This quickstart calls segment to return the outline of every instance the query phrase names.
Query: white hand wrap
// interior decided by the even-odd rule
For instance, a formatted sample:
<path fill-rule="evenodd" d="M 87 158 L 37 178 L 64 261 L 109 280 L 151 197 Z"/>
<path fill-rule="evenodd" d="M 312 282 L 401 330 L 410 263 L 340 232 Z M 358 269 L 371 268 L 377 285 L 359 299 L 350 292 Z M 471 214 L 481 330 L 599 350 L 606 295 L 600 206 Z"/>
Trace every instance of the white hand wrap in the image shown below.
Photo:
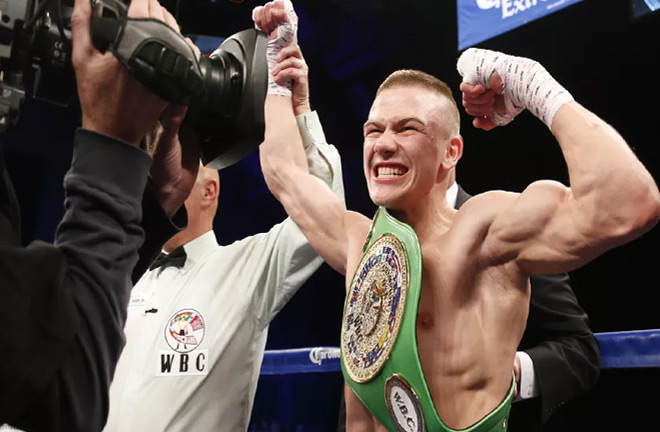
<path fill-rule="evenodd" d="M 293 43 L 297 33 L 298 23 L 298 19 L 293 7 L 291 0 L 282 0 L 284 4 L 284 9 L 288 16 L 290 21 L 278 26 L 276 38 L 268 41 L 267 50 L 268 78 L 268 89 L 266 93 L 291 97 L 293 83 L 289 79 L 285 85 L 280 85 L 275 82 L 273 76 L 272 71 L 277 62 L 276 58 L 279 52 L 285 47 Z M 253 20 L 257 10 L 263 6 L 259 6 L 253 10 Z M 255 24 L 256 28 L 260 30 Z"/>
<path fill-rule="evenodd" d="M 462 54 L 458 61 L 457 69 L 466 82 L 470 84 L 481 84 L 490 89 L 490 76 L 496 71 L 502 79 L 504 87 L 504 96 L 506 112 L 503 116 L 496 111 L 493 117 L 494 123 L 500 126 L 510 123 L 525 107 L 550 128 L 556 113 L 563 104 L 574 100 L 571 94 L 562 87 L 546 70 L 542 65 L 535 61 L 525 58 L 507 55 L 499 52 L 480 49 L 470 48 Z"/>

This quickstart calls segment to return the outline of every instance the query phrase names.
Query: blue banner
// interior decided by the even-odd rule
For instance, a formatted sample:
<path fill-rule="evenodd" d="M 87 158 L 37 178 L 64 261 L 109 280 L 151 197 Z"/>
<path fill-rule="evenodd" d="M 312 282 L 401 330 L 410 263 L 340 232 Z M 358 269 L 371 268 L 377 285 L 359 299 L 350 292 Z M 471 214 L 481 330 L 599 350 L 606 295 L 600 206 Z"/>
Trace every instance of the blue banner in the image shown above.
<path fill-rule="evenodd" d="M 462 50 L 488 39 L 576 3 L 583 0 L 457 0 L 458 36 L 458 49 Z"/>

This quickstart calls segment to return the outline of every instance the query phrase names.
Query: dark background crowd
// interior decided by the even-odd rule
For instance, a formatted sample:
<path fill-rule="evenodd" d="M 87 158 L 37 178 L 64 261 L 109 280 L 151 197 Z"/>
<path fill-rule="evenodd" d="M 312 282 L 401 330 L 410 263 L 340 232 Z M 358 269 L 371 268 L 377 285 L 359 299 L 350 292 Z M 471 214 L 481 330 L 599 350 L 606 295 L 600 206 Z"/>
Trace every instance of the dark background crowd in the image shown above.
<path fill-rule="evenodd" d="M 312 108 L 319 112 L 328 139 L 342 154 L 347 207 L 371 215 L 375 210 L 369 199 L 362 171 L 362 127 L 377 86 L 393 69 L 416 68 L 444 79 L 459 97 L 460 78 L 455 67 L 458 56 L 455 2 L 420 0 L 298 0 L 294 2 L 300 21 L 299 42 L 309 66 Z M 660 140 L 658 136 L 660 89 L 660 12 L 635 16 L 631 0 L 598 0 L 579 3 L 478 45 L 482 47 L 536 59 L 581 103 L 614 126 L 620 132 L 655 177 L 660 182 Z M 66 109 L 28 98 L 16 127 L 1 137 L 23 213 L 23 242 L 39 239 L 51 241 L 63 213 L 62 179 L 70 164 L 72 136 L 79 118 L 79 107 L 74 103 Z M 658 227 L 640 239 L 608 253 L 583 268 L 571 273 L 572 285 L 581 304 L 590 317 L 593 332 L 604 332 L 660 328 L 660 285 L 656 278 L 660 232 Z M 567 172 L 560 150 L 546 126 L 526 112 L 508 127 L 486 132 L 474 129 L 465 115 L 461 127 L 466 146 L 457 179 L 472 195 L 493 188 L 520 192 L 533 180 L 547 178 L 567 182 Z M 555 421 L 570 419 L 571 430 L 600 430 L 657 431 L 656 411 L 660 369 L 635 370 L 603 370 L 596 386 L 584 397 L 557 413 Z M 329 431 L 335 429 L 341 388 L 341 374 L 333 374 L 261 378 L 250 430 Z M 343 297 L 343 278 L 324 265 L 278 315 L 271 327 L 268 348 L 275 349 L 324 345 L 338 346 Z M 267 229 L 286 216 L 282 208 L 270 194 L 262 178 L 257 153 L 221 172 L 222 193 L 214 229 L 221 245 Z M 162 1 L 177 16 L 184 33 L 223 37 L 252 26 L 250 10 L 262 2 L 248 0 L 241 4 L 206 0 Z"/>

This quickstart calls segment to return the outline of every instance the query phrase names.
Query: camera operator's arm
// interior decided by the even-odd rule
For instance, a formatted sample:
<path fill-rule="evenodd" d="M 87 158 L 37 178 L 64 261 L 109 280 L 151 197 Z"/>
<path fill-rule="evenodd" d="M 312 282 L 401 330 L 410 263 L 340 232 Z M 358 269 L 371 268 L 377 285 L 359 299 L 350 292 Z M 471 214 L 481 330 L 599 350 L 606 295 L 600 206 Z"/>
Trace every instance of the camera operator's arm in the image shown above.
<path fill-rule="evenodd" d="M 187 109 L 181 106 L 169 105 L 156 127 L 147 135 L 146 142 L 147 151 L 153 156 L 154 161 L 143 200 L 143 218 L 142 225 L 145 229 L 145 238 L 138 263 L 134 269 L 132 279 L 135 285 L 161 250 L 163 244 L 179 231 L 187 226 L 187 214 L 183 203 L 188 196 L 197 176 L 200 157 L 200 140 L 195 130 L 189 125 L 182 125 Z"/>
<path fill-rule="evenodd" d="M 144 235 L 140 225 L 142 199 L 151 157 L 136 146 L 161 116 L 166 104 L 134 81 L 109 53 L 101 54 L 93 48 L 89 35 L 90 7 L 88 0 L 76 0 L 73 18 L 73 56 L 83 117 L 83 128 L 76 133 L 72 166 L 65 178 L 66 212 L 56 236 L 56 247 L 37 243 L 26 249 L 0 248 L 0 303 L 8 312 L 7 318 L 20 337 L 4 338 L 0 345 L 0 424 L 6 422 L 28 431 L 89 431 L 102 429 L 108 412 L 108 388 L 124 343 L 123 328 L 131 285 L 130 278 Z M 155 0 L 133 0 L 128 16 L 164 19 L 168 18 Z M 170 194 L 160 194 L 156 185 L 160 205 L 168 215 L 179 206 Z"/>
<path fill-rule="evenodd" d="M 18 202 L 14 190 L 7 172 L 4 168 L 4 157 L 0 148 L 0 165 L 3 169 L 0 169 L 0 246 L 20 246 L 20 213 L 18 209 Z"/>

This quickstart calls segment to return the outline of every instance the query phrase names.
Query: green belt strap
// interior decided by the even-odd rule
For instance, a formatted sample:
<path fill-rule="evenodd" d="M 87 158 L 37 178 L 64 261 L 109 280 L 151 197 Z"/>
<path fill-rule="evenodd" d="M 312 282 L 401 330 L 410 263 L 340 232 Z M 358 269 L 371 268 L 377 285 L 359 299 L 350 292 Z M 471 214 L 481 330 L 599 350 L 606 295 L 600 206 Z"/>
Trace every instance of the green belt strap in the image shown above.
<path fill-rule="evenodd" d="M 391 432 L 411 432 L 424 430 L 430 432 L 454 432 L 442 422 L 437 413 L 424 377 L 419 357 L 416 336 L 417 313 L 421 291 L 422 269 L 422 256 L 419 242 L 413 228 L 395 219 L 385 208 L 380 207 L 375 216 L 358 266 L 354 275 L 347 295 L 342 326 L 341 355 L 342 372 L 347 384 L 369 411 Z M 355 321 L 357 313 L 354 309 L 349 314 L 349 303 L 355 307 L 358 297 L 357 292 L 363 292 L 365 287 L 356 288 L 356 283 L 364 286 L 365 275 L 374 270 L 376 263 L 389 260 L 401 265 L 403 273 L 407 272 L 407 292 L 401 306 L 403 311 L 398 334 L 394 334 L 384 349 L 370 349 L 363 355 L 355 355 L 355 345 L 352 341 L 358 336 L 351 337 L 347 331 Z M 508 395 L 498 407 L 474 425 L 464 430 L 469 432 L 506 431 L 510 406 L 513 396 L 514 381 Z M 392 253 L 387 255 L 388 248 L 375 247 L 386 252 L 373 253 L 368 249 L 386 235 L 394 235 L 402 244 L 408 259 L 406 265 L 404 257 L 392 260 Z M 358 382 L 351 377 L 346 365 L 347 360 L 364 365 L 364 371 L 379 361 L 384 362 L 379 372 L 375 370 L 375 376 L 366 378 L 359 376 Z M 416 411 L 421 410 L 417 415 L 410 408 L 410 403 L 400 403 L 406 396 L 401 392 L 392 393 L 389 410 L 386 394 L 387 381 L 398 386 L 394 390 L 409 386 L 415 394 L 407 400 L 418 400 Z M 390 408 L 399 421 L 407 424 L 402 426 L 393 421 Z M 386 310 L 379 318 L 387 321 Z M 391 316 L 389 322 L 393 323 L 397 320 Z M 360 374 L 363 366 L 357 366 Z M 404 385 L 398 384 L 402 378 Z M 391 351 L 387 357 L 388 346 Z"/>

